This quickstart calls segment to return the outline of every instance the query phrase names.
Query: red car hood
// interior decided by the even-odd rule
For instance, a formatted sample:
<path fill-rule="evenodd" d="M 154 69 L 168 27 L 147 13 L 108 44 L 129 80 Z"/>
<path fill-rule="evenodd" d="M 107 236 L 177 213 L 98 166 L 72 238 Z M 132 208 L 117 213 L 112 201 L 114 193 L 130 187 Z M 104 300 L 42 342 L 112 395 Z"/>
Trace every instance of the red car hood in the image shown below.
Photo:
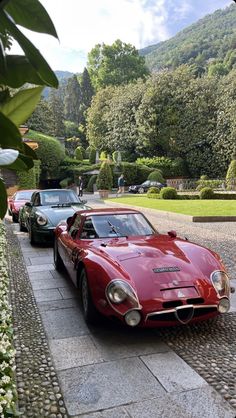
<path fill-rule="evenodd" d="M 221 269 L 223 268 L 218 257 L 208 249 L 178 238 L 174 239 L 164 235 L 157 235 L 159 236 L 144 238 L 138 238 L 134 240 L 126 239 L 118 239 L 111 242 L 105 247 L 99 250 L 100 254 L 109 259 L 115 261 L 118 269 L 123 277 L 130 281 L 136 289 L 139 296 L 141 295 L 141 299 L 146 300 L 158 297 L 160 298 L 163 294 L 162 290 L 167 289 L 191 287 L 195 286 L 199 289 L 195 296 L 202 294 L 204 285 L 209 284 L 210 275 L 212 271 Z"/>
<path fill-rule="evenodd" d="M 20 208 L 24 206 L 27 201 L 28 203 L 28 200 L 17 200 L 16 202 L 16 200 L 12 202 L 12 205 L 16 211 L 19 211 Z"/>

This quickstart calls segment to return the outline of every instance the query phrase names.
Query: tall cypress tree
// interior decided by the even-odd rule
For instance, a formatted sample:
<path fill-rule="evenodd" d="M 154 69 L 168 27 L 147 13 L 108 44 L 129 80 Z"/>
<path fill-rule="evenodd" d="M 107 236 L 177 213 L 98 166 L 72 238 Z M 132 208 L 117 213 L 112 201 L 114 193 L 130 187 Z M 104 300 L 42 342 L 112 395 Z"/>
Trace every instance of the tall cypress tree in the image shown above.
<path fill-rule="evenodd" d="M 56 91 L 52 89 L 49 96 L 49 108 L 51 112 L 52 118 L 52 134 L 55 136 L 59 137 L 64 136 L 65 130 L 64 124 L 63 122 L 64 118 L 63 111 L 64 109 L 62 100 Z"/>
<path fill-rule="evenodd" d="M 73 122 L 78 126 L 81 122 L 81 103 L 82 97 L 81 92 L 81 88 L 77 78 L 75 74 L 74 76 L 69 79 L 67 84 L 65 88 L 65 99 L 64 112 L 66 120 Z"/>

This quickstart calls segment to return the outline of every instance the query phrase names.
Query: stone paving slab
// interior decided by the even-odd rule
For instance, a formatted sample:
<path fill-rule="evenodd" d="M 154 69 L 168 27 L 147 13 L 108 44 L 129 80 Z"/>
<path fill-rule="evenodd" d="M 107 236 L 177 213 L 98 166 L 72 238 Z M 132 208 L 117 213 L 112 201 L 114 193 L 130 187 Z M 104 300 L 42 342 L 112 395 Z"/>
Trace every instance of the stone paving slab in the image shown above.
<path fill-rule="evenodd" d="M 47 334 L 49 339 L 59 339 L 72 337 L 84 335 L 89 333 L 87 325 L 85 323 L 81 313 L 78 308 L 68 308 L 66 309 L 60 309 L 48 311 L 41 314 L 43 323 Z"/>
<path fill-rule="evenodd" d="M 102 355 L 96 347 L 90 335 L 84 335 L 86 336 L 63 338 L 65 339 L 49 340 L 50 347 L 53 357 L 55 366 L 57 370 L 63 370 L 72 368 L 96 363 L 103 362 L 103 358 Z"/>
<path fill-rule="evenodd" d="M 52 310 L 56 310 L 60 309 L 61 310 L 69 308 L 77 308 L 79 311 L 80 313 L 80 309 L 79 300 L 74 298 L 72 299 L 63 299 L 52 301 L 46 301 L 38 302 L 38 307 L 40 312 L 46 312 Z"/>
<path fill-rule="evenodd" d="M 51 271 L 47 271 L 43 272 L 43 275 L 42 272 L 31 272 L 29 273 L 29 277 L 31 281 L 38 280 L 38 281 L 43 280 L 41 281 L 50 279 L 52 282 L 54 279 L 54 277 Z"/>
<path fill-rule="evenodd" d="M 175 404 L 179 405 L 193 418 L 197 418 L 201 417 L 206 418 L 236 418 L 235 412 L 229 405 L 214 389 L 209 386 L 200 389 L 191 390 L 180 393 L 171 394 L 171 399 Z"/>
<path fill-rule="evenodd" d="M 116 407 L 114 408 L 105 410 L 92 413 L 73 416 L 73 418 L 132 418 L 130 414 L 126 411 L 124 407 Z"/>
<path fill-rule="evenodd" d="M 167 392 L 181 392 L 181 391 L 199 388 L 208 385 L 205 380 L 201 377 L 174 352 L 167 352 L 165 353 L 161 353 L 144 356 L 141 357 L 142 360 L 153 374 L 163 386 Z"/>
<path fill-rule="evenodd" d="M 52 255 L 45 255 L 40 257 L 30 256 L 26 258 L 25 257 L 25 262 L 27 266 L 34 265 L 48 264 L 53 263 L 53 259 Z"/>
<path fill-rule="evenodd" d="M 163 353 L 169 351 L 170 349 L 160 338 L 149 329 L 146 333 L 145 330 L 131 330 L 124 327 L 112 329 L 111 324 L 109 330 L 109 324 L 107 329 L 101 329 L 98 333 L 97 329 L 90 334 L 96 346 L 99 350 L 104 360 L 114 360 L 124 358 L 150 354 L 155 353 Z"/>
<path fill-rule="evenodd" d="M 33 281 L 31 277 L 30 281 L 31 279 L 31 284 L 34 290 L 40 290 L 53 289 L 62 288 L 63 286 L 67 286 L 67 283 L 62 279 L 54 279 L 53 277 L 50 279 L 51 278 L 47 279 L 48 278 L 42 279 L 33 279 Z"/>
<path fill-rule="evenodd" d="M 130 358 L 112 362 L 95 364 L 78 368 L 74 368 L 66 371 L 58 372 L 59 380 L 62 388 L 65 401 L 69 414 L 73 415 L 91 412 L 109 408 L 156 397 L 165 392 L 161 385 L 138 358 Z"/>
<path fill-rule="evenodd" d="M 29 273 L 36 272 L 40 272 L 49 271 L 54 269 L 54 265 L 52 264 L 42 264 L 44 265 L 38 264 L 40 265 L 27 266 L 27 270 Z"/>
<path fill-rule="evenodd" d="M 35 298 L 37 302 L 48 301 L 53 301 L 58 299 L 62 299 L 62 296 L 58 289 L 47 289 L 45 290 L 35 290 L 34 293 Z"/>
<path fill-rule="evenodd" d="M 62 287 L 58 289 L 60 293 L 61 294 L 63 299 L 79 298 L 79 294 L 77 288 L 71 284 L 71 282 L 70 281 L 67 285 L 67 287 Z"/>

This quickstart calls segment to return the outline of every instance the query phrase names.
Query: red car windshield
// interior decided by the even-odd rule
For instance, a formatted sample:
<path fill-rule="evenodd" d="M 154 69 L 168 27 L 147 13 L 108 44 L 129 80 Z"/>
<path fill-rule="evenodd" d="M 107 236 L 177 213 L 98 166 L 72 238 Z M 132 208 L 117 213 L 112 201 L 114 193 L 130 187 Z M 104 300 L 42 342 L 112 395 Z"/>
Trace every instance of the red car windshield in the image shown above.
<path fill-rule="evenodd" d="M 26 200 L 30 201 L 33 191 L 23 191 L 21 192 L 17 192 L 15 196 L 15 200 L 17 201 L 22 200 Z"/>
<path fill-rule="evenodd" d="M 141 236 L 152 235 L 156 233 L 154 229 L 148 222 L 142 214 L 130 213 L 120 214 L 97 215 L 89 217 L 85 221 L 83 231 L 81 236 L 85 238 L 83 235 L 86 231 L 90 232 L 91 238 L 107 238 L 112 237 Z M 89 238 L 88 234 L 87 238 Z"/>

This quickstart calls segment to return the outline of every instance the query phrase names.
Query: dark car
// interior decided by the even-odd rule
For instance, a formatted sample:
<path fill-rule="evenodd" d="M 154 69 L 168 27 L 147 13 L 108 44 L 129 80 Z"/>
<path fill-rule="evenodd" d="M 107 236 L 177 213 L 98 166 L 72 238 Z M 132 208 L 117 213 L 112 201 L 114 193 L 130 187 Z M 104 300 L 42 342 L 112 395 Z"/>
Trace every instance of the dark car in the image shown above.
<path fill-rule="evenodd" d="M 24 206 L 24 204 L 28 201 L 30 201 L 32 195 L 35 190 L 36 189 L 32 190 L 21 190 L 16 192 L 13 196 L 8 198 L 8 212 L 11 217 L 12 215 L 12 221 L 14 222 L 18 222 L 20 208 Z"/>
<path fill-rule="evenodd" d="M 138 193 L 142 194 L 147 192 L 150 187 L 156 187 L 159 189 L 166 186 L 166 185 L 156 181 L 146 180 L 146 181 L 139 185 L 135 185 L 129 186 L 129 193 Z"/>
<path fill-rule="evenodd" d="M 34 192 L 31 198 L 31 201 L 26 203 L 20 212 L 19 219 L 20 231 L 25 229 L 28 231 L 31 244 L 44 242 L 53 241 L 54 237 L 54 230 L 59 222 L 66 219 L 74 214 L 78 210 L 90 209 L 75 193 L 74 191 L 65 189 L 50 189 Z"/>
<path fill-rule="evenodd" d="M 219 256 L 211 250 L 177 237 L 176 231 L 170 231 L 166 234 L 159 234 L 141 212 L 132 209 L 118 208 L 107 208 L 77 212 L 65 222 L 61 222 L 55 230 L 54 253 L 54 261 L 57 271 L 65 267 L 70 277 L 81 293 L 83 312 L 87 322 L 96 322 L 99 312 L 106 317 L 115 318 L 129 326 L 152 327 L 172 326 L 205 320 L 226 312 L 230 309 L 230 280 Z"/>

